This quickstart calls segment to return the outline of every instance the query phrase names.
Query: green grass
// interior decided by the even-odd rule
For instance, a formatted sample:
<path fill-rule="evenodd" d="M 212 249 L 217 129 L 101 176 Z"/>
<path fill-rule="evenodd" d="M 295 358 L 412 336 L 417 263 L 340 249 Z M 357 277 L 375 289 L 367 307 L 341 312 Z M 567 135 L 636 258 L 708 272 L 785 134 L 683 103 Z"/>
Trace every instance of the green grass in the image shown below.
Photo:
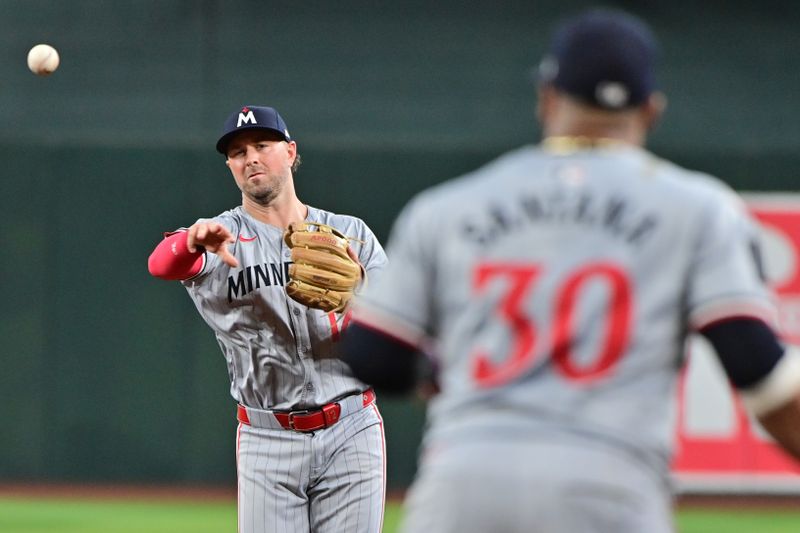
<path fill-rule="evenodd" d="M 220 533 L 236 531 L 235 502 L 164 502 L 44 499 L 1 498 L 0 503 L 0 533 Z M 749 509 L 741 510 L 693 508 L 680 510 L 677 514 L 679 533 L 800 533 L 800 510 L 770 509 Z M 387 505 L 384 533 L 396 533 L 401 511 L 399 504 Z"/>
<path fill-rule="evenodd" d="M 677 522 L 680 533 L 795 533 L 800 532 L 800 510 L 770 509 L 748 509 L 742 510 L 720 509 L 682 509 L 677 514 Z"/>
<path fill-rule="evenodd" d="M 187 533 L 216 533 L 236 531 L 236 513 L 235 502 L 168 503 L 86 500 L 39 500 L 1 499 L 0 504 L 0 532 L 5 533 Z"/>

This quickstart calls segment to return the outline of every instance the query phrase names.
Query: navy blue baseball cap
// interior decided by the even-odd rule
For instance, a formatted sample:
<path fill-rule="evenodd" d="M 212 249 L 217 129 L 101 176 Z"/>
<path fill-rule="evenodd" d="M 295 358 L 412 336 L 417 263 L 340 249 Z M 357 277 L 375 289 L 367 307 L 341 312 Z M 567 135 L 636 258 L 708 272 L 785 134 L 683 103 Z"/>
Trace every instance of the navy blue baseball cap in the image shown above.
<path fill-rule="evenodd" d="M 285 141 L 292 141 L 291 137 L 284 121 L 278 112 L 273 107 L 255 106 L 244 106 L 239 110 L 232 113 L 226 120 L 223 127 L 223 132 L 216 144 L 217 151 L 225 155 L 227 150 L 227 146 L 232 137 L 240 131 L 261 129 L 274 131 L 281 135 Z"/>
<path fill-rule="evenodd" d="M 548 52 L 539 66 L 539 82 L 552 84 L 556 88 L 592 106 L 610 110 L 619 110 L 635 107 L 645 102 L 656 89 L 655 67 L 658 44 L 653 32 L 643 20 L 621 10 L 603 9 L 592 9 L 566 20 L 554 32 Z"/>

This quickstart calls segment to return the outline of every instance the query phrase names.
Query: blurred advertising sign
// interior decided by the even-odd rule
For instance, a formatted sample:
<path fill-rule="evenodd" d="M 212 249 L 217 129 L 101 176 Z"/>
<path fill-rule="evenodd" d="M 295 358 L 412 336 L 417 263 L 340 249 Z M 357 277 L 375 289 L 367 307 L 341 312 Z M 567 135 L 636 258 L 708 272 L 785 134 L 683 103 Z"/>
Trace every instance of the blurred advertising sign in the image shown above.
<path fill-rule="evenodd" d="M 676 456 L 673 463 L 673 474 L 679 493 L 751 493 L 800 494 L 800 466 L 775 445 L 770 438 L 746 412 L 737 396 L 733 393 L 710 345 L 699 335 L 689 340 L 689 364 L 679 384 Z M 800 194 L 744 194 L 745 201 L 761 227 L 761 243 L 765 272 L 778 297 L 779 325 L 784 341 L 800 345 Z"/>

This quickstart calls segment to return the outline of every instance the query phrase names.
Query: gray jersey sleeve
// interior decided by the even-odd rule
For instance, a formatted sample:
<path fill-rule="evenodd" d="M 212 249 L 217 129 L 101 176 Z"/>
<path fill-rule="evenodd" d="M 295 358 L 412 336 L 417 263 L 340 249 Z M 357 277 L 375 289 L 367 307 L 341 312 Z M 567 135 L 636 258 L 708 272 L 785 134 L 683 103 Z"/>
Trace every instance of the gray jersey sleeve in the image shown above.
<path fill-rule="evenodd" d="M 387 245 L 387 255 L 392 258 L 381 275 L 391 279 L 391 283 L 372 283 L 360 299 L 354 312 L 356 317 L 369 314 L 372 325 L 409 344 L 416 346 L 423 345 L 432 334 L 431 330 L 435 315 L 433 308 L 432 286 L 436 278 L 436 269 L 434 253 L 435 239 L 422 239 L 418 236 L 429 234 L 424 229 L 429 219 L 419 202 L 412 201 L 403 209 L 393 226 Z"/>
<path fill-rule="evenodd" d="M 358 220 L 357 227 L 359 229 L 358 238 L 359 242 L 351 244 L 355 249 L 359 260 L 367 272 L 368 278 L 379 275 L 387 265 L 387 256 L 383 248 L 374 234 L 364 222 Z"/>
<path fill-rule="evenodd" d="M 720 188 L 721 193 L 708 198 L 694 250 L 693 260 L 690 266 L 687 301 L 690 325 L 695 329 L 699 329 L 713 322 L 727 318 L 741 316 L 754 316 L 770 323 L 774 320 L 774 309 L 765 285 L 761 268 L 757 233 L 755 223 L 748 214 L 742 201 L 727 190 Z"/>

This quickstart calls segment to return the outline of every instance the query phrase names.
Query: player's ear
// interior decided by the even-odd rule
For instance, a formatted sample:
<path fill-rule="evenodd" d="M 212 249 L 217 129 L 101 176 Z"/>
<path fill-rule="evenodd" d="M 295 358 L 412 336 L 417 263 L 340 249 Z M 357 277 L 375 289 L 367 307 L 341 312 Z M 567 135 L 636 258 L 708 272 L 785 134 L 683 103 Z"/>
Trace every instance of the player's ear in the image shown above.
<path fill-rule="evenodd" d="M 230 159 L 228 158 L 226 158 L 225 163 L 228 168 L 230 168 Z"/>
<path fill-rule="evenodd" d="M 650 95 L 644 106 L 644 114 L 645 124 L 648 130 L 653 129 L 658 122 L 665 111 L 667 106 L 667 99 L 663 92 L 655 92 Z"/>

